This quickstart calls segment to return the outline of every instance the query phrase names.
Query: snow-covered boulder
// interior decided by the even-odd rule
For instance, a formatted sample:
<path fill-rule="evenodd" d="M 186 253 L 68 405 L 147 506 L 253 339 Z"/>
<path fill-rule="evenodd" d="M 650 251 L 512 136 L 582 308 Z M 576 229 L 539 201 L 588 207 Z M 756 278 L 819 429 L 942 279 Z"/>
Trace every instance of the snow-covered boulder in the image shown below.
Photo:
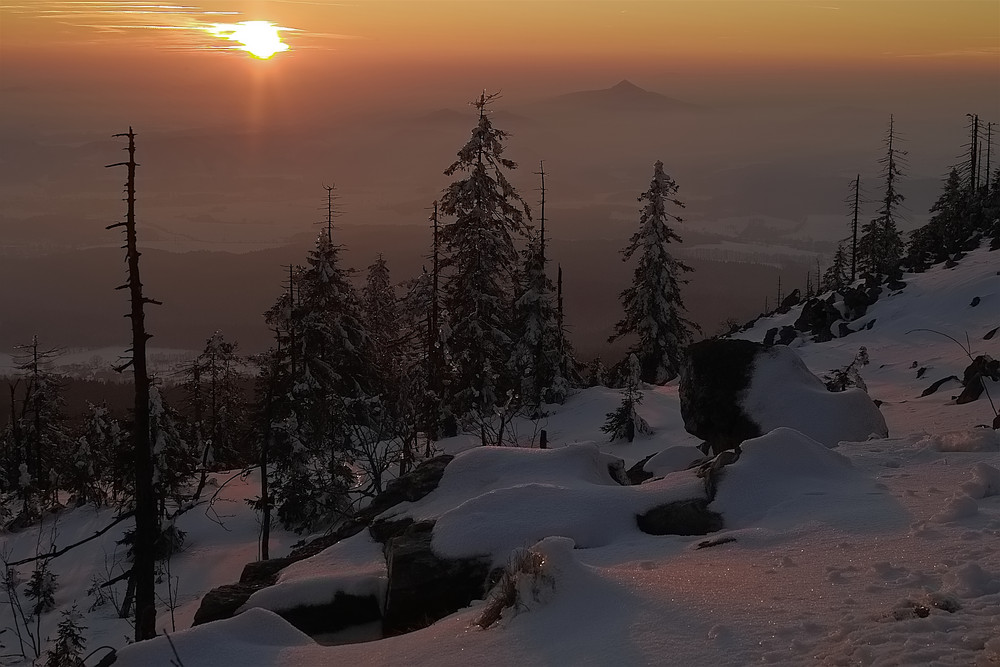
<path fill-rule="evenodd" d="M 884 417 L 868 394 L 858 388 L 839 392 L 830 392 L 821 379 L 811 373 L 794 350 L 784 347 L 762 348 L 755 357 L 752 379 L 742 398 L 741 409 L 765 433 L 780 427 L 792 428 L 828 447 L 833 447 L 842 441 L 863 441 L 874 435 L 887 438 L 888 431 Z"/>
<path fill-rule="evenodd" d="M 706 441 L 706 447 L 718 452 L 735 447 L 745 440 L 759 436 L 779 427 L 790 427 L 831 448 L 842 441 L 863 441 L 873 434 L 885 438 L 888 434 L 885 420 L 871 398 L 863 391 L 855 389 L 836 393 L 828 391 L 822 380 L 810 372 L 794 350 L 783 346 L 769 347 L 743 340 L 708 340 L 691 346 L 683 369 L 680 387 L 681 412 L 688 431 Z"/>

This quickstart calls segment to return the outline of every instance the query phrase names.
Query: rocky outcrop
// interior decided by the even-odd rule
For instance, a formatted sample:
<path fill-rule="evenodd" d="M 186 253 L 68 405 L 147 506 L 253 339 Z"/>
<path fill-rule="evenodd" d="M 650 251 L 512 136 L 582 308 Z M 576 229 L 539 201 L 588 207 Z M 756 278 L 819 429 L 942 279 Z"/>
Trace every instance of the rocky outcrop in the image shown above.
<path fill-rule="evenodd" d="M 411 525 L 402 535 L 392 538 L 386 546 L 388 569 L 388 586 L 383 624 L 383 635 L 390 636 L 401 634 L 425 627 L 438 620 L 467 606 L 474 600 L 484 598 L 488 590 L 491 567 L 489 558 L 446 559 L 435 554 L 431 547 L 434 522 L 422 521 Z"/>
<path fill-rule="evenodd" d="M 441 455 L 424 462 L 408 473 L 389 482 L 384 492 L 374 499 L 372 503 L 331 533 L 313 540 L 295 549 L 286 557 L 248 563 L 242 572 L 239 582 L 215 588 L 205 595 L 194 617 L 193 626 L 232 617 L 254 592 L 277 583 L 279 572 L 292 563 L 314 556 L 329 547 L 368 528 L 374 540 L 384 544 L 407 529 L 413 520 L 376 520 L 384 511 L 402 502 L 411 502 L 421 499 L 437 487 L 449 462 L 454 458 L 450 455 Z M 378 608 L 378 600 L 348 596 L 339 596 L 331 604 L 317 607 L 301 607 L 277 612 L 305 632 L 332 632 L 339 628 L 336 620 L 342 617 L 359 617 L 358 624 L 379 618 L 368 618 L 373 603 Z"/>
<path fill-rule="evenodd" d="M 779 427 L 793 428 L 830 447 L 842 440 L 863 440 L 873 433 L 883 437 L 888 434 L 884 419 L 872 399 L 863 391 L 855 389 L 833 393 L 805 365 L 792 349 L 782 346 L 769 347 L 742 340 L 710 340 L 691 345 L 683 367 L 679 393 L 681 410 L 686 430 L 706 442 L 706 447 L 717 454 Z"/>
<path fill-rule="evenodd" d="M 984 390 L 984 380 L 989 379 L 1000 382 L 1000 360 L 996 360 L 987 355 L 978 355 L 964 371 L 963 380 L 964 390 L 956 400 L 956 404 L 963 404 L 975 401 L 980 397 Z"/>
<path fill-rule="evenodd" d="M 734 448 L 745 440 L 760 436 L 760 427 L 741 409 L 742 396 L 752 380 L 754 359 L 764 347 L 760 344 L 742 340 L 707 340 L 690 345 L 681 372 L 679 391 L 681 413 L 686 430 L 705 441 L 708 449 L 716 453 Z"/>

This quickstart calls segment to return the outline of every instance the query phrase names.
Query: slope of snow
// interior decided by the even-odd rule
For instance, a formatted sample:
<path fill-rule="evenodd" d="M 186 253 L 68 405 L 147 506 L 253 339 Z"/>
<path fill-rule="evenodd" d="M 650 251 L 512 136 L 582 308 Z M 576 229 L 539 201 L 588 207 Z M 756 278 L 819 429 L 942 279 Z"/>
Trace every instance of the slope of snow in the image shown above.
<path fill-rule="evenodd" d="M 358 664 L 401 665 L 570 664 L 989 665 L 1000 661 L 1000 435 L 976 425 L 991 423 L 994 414 L 986 398 L 957 406 L 948 387 L 923 398 L 920 392 L 940 377 L 960 375 L 969 362 L 966 352 L 945 337 L 912 329 L 933 329 L 971 343 L 971 353 L 1000 357 L 1000 337 L 983 341 L 984 334 L 1000 324 L 1000 254 L 977 251 L 952 270 L 938 266 L 921 275 L 907 275 L 903 292 L 885 295 L 854 328 L 873 320 L 873 328 L 822 345 L 797 340 L 792 344 L 814 374 L 847 365 L 864 345 L 872 362 L 860 370 L 873 398 L 879 399 L 891 437 L 841 442 L 831 449 L 787 428 L 746 443 L 743 457 L 725 471 L 714 506 L 726 519 L 726 529 L 707 537 L 651 536 L 636 532 L 630 514 L 687 490 L 691 473 L 669 474 L 664 480 L 630 488 L 617 486 L 606 472 L 607 453 L 630 464 L 658 451 L 649 468 L 663 475 L 677 469 L 699 441 L 683 431 L 675 384 L 646 390 L 640 412 L 656 431 L 631 443 L 609 443 L 599 427 L 621 398 L 615 389 L 584 389 L 540 422 L 516 422 L 518 449 L 472 450 L 449 465 L 439 489 L 421 501 L 396 507 L 388 513 L 438 518 L 437 547 L 451 552 L 500 554 L 528 546 L 544 556 L 532 597 L 485 631 L 473 624 L 481 611 L 479 602 L 417 632 L 367 643 L 321 647 L 267 610 L 252 608 L 230 620 L 172 633 L 173 649 L 164 637 L 121 649 L 118 666 L 143 667 L 179 661 L 187 667 L 227 665 L 284 666 Z M 236 580 L 243 563 L 256 555 L 253 517 L 234 508 L 229 533 L 188 513 L 191 547 L 171 563 L 184 591 Z M 282 575 L 286 585 L 314 581 L 328 593 L 358 573 L 370 583 L 380 575 L 371 545 L 364 539 L 340 545 Z M 89 604 L 85 582 L 101 567 L 102 551 L 112 542 L 97 540 L 85 551 L 52 561 L 62 583 L 56 602 Z M 120 645 L 131 629 L 102 607 L 86 617 L 88 646 Z M 91 533 L 106 518 L 84 508 L 62 514 L 59 543 Z M 34 552 L 37 534 L 3 535 L 4 547 L 20 556 Z M 760 321 L 745 337 L 761 340 L 770 327 L 793 323 L 797 311 Z M 476 439 L 462 436 L 437 444 L 452 453 L 471 448 Z M 546 428 L 553 453 L 529 449 L 540 428 Z M 44 617 L 45 634 L 54 629 L 55 613 Z M 157 627 L 170 629 L 164 611 Z M 288 592 L 292 600 L 311 592 Z M 706 538 L 719 544 L 700 549 Z M 1000 387 L 990 384 L 996 402 Z"/>

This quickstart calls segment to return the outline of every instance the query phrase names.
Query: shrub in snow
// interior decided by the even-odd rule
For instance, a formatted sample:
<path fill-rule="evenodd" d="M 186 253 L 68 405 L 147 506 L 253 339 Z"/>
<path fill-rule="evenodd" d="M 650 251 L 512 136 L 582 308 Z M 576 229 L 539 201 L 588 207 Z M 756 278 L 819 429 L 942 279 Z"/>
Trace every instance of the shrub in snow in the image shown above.
<path fill-rule="evenodd" d="M 25 588 L 25 596 L 34 601 L 33 608 L 33 614 L 38 615 L 50 611 L 56 606 L 54 596 L 57 586 L 56 582 L 57 576 L 50 571 L 47 559 L 41 559 L 33 571 Z"/>
<path fill-rule="evenodd" d="M 489 595 L 485 605 L 476 623 L 482 629 L 488 628 L 500 619 L 506 609 L 512 609 L 515 613 L 525 608 L 526 600 L 539 600 L 543 587 L 553 587 L 553 580 L 543 574 L 542 568 L 544 561 L 543 555 L 528 548 L 514 553 L 501 573 L 499 579 Z"/>
<path fill-rule="evenodd" d="M 867 392 L 867 387 L 860 374 L 860 368 L 870 363 L 866 347 L 861 346 L 855 358 L 845 368 L 832 370 L 823 377 L 828 390 L 834 392 L 841 392 L 850 388 L 855 387 Z"/>
<path fill-rule="evenodd" d="M 71 609 L 62 611 L 62 619 L 58 625 L 58 634 L 55 642 L 46 655 L 45 667 L 80 667 L 82 663 L 82 654 L 86 645 L 86 641 L 82 633 L 87 627 L 80 624 L 80 616 L 74 604 Z"/>

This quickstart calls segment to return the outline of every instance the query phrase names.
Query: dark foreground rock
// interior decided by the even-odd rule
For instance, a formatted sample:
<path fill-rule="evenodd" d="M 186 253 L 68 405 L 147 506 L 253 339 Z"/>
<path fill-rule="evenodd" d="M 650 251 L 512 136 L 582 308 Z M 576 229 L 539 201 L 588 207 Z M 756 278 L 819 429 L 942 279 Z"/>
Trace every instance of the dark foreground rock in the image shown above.
<path fill-rule="evenodd" d="M 295 549 L 286 557 L 248 563 L 244 568 L 238 583 L 220 586 L 206 593 L 194 617 L 193 626 L 232 617 L 254 592 L 275 584 L 281 570 L 293 563 L 316 555 L 325 549 L 368 528 L 374 540 L 384 544 L 407 529 L 413 521 L 377 521 L 377 517 L 386 510 L 400 503 L 419 500 L 437 488 L 446 467 L 454 456 L 442 455 L 426 461 L 405 475 L 391 481 L 384 492 L 374 499 L 372 503 L 331 533 L 313 540 Z M 312 634 L 335 631 L 344 627 L 337 619 L 355 617 L 360 624 L 378 619 L 378 615 L 370 619 L 370 610 L 380 605 L 373 599 L 339 595 L 328 605 L 303 607 L 277 612 L 302 631 Z"/>
<path fill-rule="evenodd" d="M 413 524 L 401 535 L 393 538 L 387 545 L 388 583 L 385 613 L 383 617 L 383 634 L 389 637 L 422 628 L 469 605 L 473 600 L 483 599 L 488 591 L 490 571 L 490 559 L 445 559 L 434 553 L 431 547 L 433 522 L 424 521 Z"/>
<path fill-rule="evenodd" d="M 689 346 L 681 372 L 679 391 L 681 413 L 687 431 L 705 441 L 710 449 L 716 453 L 733 448 L 748 439 L 762 435 L 760 428 L 743 410 L 741 405 L 742 395 L 748 387 L 752 378 L 754 359 L 765 346 L 745 340 L 705 340 Z"/>
<path fill-rule="evenodd" d="M 830 393 L 822 381 L 808 369 L 794 350 L 783 346 L 766 346 L 743 340 L 706 340 L 690 346 L 683 366 L 679 391 L 681 412 L 686 430 L 705 441 L 704 451 L 720 452 L 736 448 L 741 443 L 780 427 L 792 428 L 832 448 L 841 440 L 862 441 L 872 434 L 882 437 L 889 435 L 885 423 L 874 401 L 863 391 L 858 389 Z"/>
<path fill-rule="evenodd" d="M 723 520 L 721 515 L 708 509 L 709 501 L 707 498 L 678 501 L 656 507 L 643 514 L 636 517 L 637 524 L 640 530 L 650 535 L 703 535 L 721 530 L 723 526 Z"/>

